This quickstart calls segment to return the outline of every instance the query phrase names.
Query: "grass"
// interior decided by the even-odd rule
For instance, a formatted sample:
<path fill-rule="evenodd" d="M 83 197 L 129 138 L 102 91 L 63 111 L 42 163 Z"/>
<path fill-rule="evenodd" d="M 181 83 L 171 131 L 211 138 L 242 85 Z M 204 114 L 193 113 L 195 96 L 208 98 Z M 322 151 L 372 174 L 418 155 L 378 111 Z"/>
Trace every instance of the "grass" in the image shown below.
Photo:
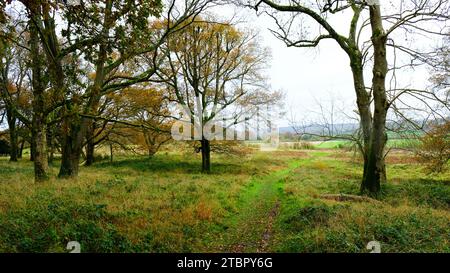
<path fill-rule="evenodd" d="M 388 147 L 386 148 L 405 149 L 413 149 L 418 146 L 421 142 L 417 139 L 389 139 L 386 145 Z M 338 149 L 347 148 L 351 146 L 352 145 L 351 141 L 347 140 L 329 140 L 331 141 L 318 142 L 313 144 L 314 147 L 318 149 Z"/>
<path fill-rule="evenodd" d="M 450 252 L 450 174 L 430 175 L 407 154 L 393 154 L 388 160 L 388 183 L 384 185 L 379 204 L 363 202 L 342 202 L 320 198 L 322 194 L 337 193 L 358 194 L 362 166 L 351 154 L 343 151 L 313 150 L 309 151 L 284 151 L 257 153 L 240 158 L 213 155 L 213 172 L 208 176 L 199 171 L 201 159 L 195 154 L 160 153 L 151 159 L 135 156 L 117 157 L 115 163 L 99 162 L 90 167 L 82 167 L 78 180 L 53 180 L 37 185 L 32 180 L 32 164 L 26 160 L 11 164 L 3 157 L 0 161 L 0 252 L 68 252 L 65 248 L 68 241 L 80 241 L 83 252 L 318 252 L 368 252 L 365 248 L 369 241 L 376 240 L 381 242 L 383 252 Z M 51 174 L 56 177 L 58 165 L 51 167 Z"/>
<path fill-rule="evenodd" d="M 80 242 L 85 252 L 122 252 L 126 251 L 177 252 L 187 252 L 203 250 L 208 243 L 206 233 L 224 229 L 221 222 L 227 215 L 235 213 L 239 195 L 250 179 L 269 174 L 272 169 L 286 165 L 283 159 L 275 160 L 266 155 L 258 155 L 242 161 L 232 158 L 212 157 L 215 162 L 212 174 L 206 175 L 199 172 L 200 157 L 193 155 L 172 155 L 168 154 L 149 159 L 142 157 L 122 158 L 112 164 L 104 162 L 88 168 L 81 168 L 79 180 L 54 180 L 41 184 L 34 184 L 32 178 L 32 164 L 25 160 L 18 163 L 10 163 L 5 160 L 0 161 L 0 235 L 0 252 L 63 252 L 68 241 L 74 240 Z M 57 172 L 57 165 L 50 170 L 54 176 Z"/>
<path fill-rule="evenodd" d="M 302 161 L 300 166 L 284 184 L 283 205 L 276 225 L 277 233 L 273 250 L 281 252 L 366 252 L 366 246 L 369 241 L 375 240 L 381 242 L 382 252 L 450 252 L 450 173 L 435 176 L 426 176 L 418 164 L 390 164 L 388 170 L 389 183 L 384 186 L 379 205 L 363 202 L 341 202 L 324 199 L 320 195 L 333 193 L 357 194 L 361 175 L 360 167 L 349 154 L 345 155 L 330 153 L 327 157 L 326 152 L 311 152 L 311 157 Z"/>

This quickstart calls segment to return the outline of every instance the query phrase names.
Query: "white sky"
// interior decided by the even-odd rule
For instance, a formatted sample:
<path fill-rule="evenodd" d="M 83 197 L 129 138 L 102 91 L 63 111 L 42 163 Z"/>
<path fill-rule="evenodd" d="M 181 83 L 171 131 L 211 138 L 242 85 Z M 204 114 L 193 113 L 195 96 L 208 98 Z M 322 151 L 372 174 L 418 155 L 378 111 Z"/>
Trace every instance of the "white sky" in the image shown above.
<path fill-rule="evenodd" d="M 352 76 L 348 57 L 334 40 L 323 40 L 318 47 L 313 49 L 305 48 L 289 48 L 281 41 L 274 37 L 268 28 L 277 29 L 273 19 L 265 15 L 257 16 L 255 10 L 229 7 L 212 8 L 213 14 L 219 14 L 224 18 L 230 18 L 234 11 L 238 11 L 239 18 L 245 18 L 245 23 L 239 24 L 240 27 L 249 27 L 257 29 L 262 39 L 262 45 L 271 49 L 272 57 L 269 63 L 268 77 L 273 89 L 285 91 L 286 97 L 286 111 L 292 109 L 294 116 L 304 116 L 317 109 L 317 98 L 331 99 L 333 97 L 340 102 L 344 101 L 349 113 L 356 108 L 356 97 L 354 92 Z M 414 86 L 418 88 L 424 87 L 429 77 L 426 69 L 420 69 L 415 71 L 399 72 L 397 77 L 402 86 Z M 333 26 L 344 35 L 348 33 L 350 17 L 346 18 L 340 17 L 330 19 Z M 366 84 L 371 82 L 371 66 L 366 73 Z M 288 126 L 289 113 L 279 126 Z"/>

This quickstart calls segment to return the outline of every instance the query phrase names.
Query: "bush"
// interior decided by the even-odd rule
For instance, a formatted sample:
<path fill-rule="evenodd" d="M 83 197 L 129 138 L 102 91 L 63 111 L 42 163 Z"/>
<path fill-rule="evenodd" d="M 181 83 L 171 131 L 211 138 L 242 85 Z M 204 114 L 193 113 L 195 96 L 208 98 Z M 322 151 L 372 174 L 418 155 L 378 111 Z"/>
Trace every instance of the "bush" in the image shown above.
<path fill-rule="evenodd" d="M 293 149 L 298 150 L 312 150 L 314 149 L 314 145 L 309 142 L 296 142 L 295 144 L 294 142 Z"/>
<path fill-rule="evenodd" d="M 422 162 L 426 164 L 428 168 L 431 172 L 442 172 L 446 169 L 450 156 L 450 121 L 438 125 L 434 125 L 430 131 L 424 136 L 420 139 L 421 143 L 420 147 L 417 153 Z"/>

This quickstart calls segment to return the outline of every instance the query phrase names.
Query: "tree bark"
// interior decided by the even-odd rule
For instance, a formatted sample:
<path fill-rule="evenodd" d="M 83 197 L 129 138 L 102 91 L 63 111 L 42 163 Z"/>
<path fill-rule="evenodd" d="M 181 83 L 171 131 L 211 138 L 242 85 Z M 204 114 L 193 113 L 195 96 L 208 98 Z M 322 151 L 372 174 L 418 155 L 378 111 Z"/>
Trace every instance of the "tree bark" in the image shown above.
<path fill-rule="evenodd" d="M 93 141 L 89 140 L 86 146 L 86 160 L 85 164 L 86 166 L 90 166 L 94 163 L 95 159 L 95 144 L 94 146 Z"/>
<path fill-rule="evenodd" d="M 210 173 L 211 168 L 210 157 L 210 141 L 204 138 L 201 141 L 202 162 L 202 172 L 206 173 Z"/>
<path fill-rule="evenodd" d="M 48 162 L 47 153 L 46 130 L 46 124 L 41 115 L 38 113 L 34 119 L 34 124 L 35 130 L 33 130 L 34 134 L 33 138 L 35 139 L 34 161 L 35 179 L 36 182 L 44 181 L 48 179 Z"/>
<path fill-rule="evenodd" d="M 81 126 L 81 121 L 75 117 L 64 119 L 63 124 L 63 140 L 61 156 L 61 164 L 58 176 L 58 178 L 70 178 L 77 177 L 79 168 L 79 162 L 81 153 L 82 145 L 83 134 Z M 78 116 L 77 113 L 73 115 Z"/>
<path fill-rule="evenodd" d="M 380 191 L 381 187 L 381 183 L 385 182 L 386 178 L 386 171 L 384 157 L 384 151 L 387 139 L 385 128 L 388 105 L 386 93 L 385 82 L 388 67 L 386 53 L 386 47 L 387 37 L 383 28 L 380 7 L 379 5 L 372 5 L 370 8 L 370 21 L 372 29 L 372 41 L 374 49 L 374 60 L 372 85 L 374 104 L 374 111 L 367 164 L 364 170 L 363 179 L 361 186 L 361 192 L 376 196 Z"/>
<path fill-rule="evenodd" d="M 38 30 L 35 24 L 38 20 L 38 16 L 36 11 L 31 12 L 33 18 L 30 22 L 30 41 L 32 73 L 33 99 L 33 109 L 32 132 L 32 139 L 34 143 L 34 148 L 32 156 L 34 160 L 34 165 L 35 181 L 38 182 L 48 180 L 48 168 L 46 134 L 46 122 L 45 107 L 44 88 L 42 84 L 41 57 L 39 47 L 39 35 Z"/>
<path fill-rule="evenodd" d="M 368 162 L 368 158 L 370 143 L 371 130 L 372 124 L 372 116 L 370 107 L 371 97 L 370 93 L 366 91 L 363 72 L 363 62 L 361 54 L 359 50 L 358 50 L 354 52 L 354 54 L 350 55 L 351 63 L 351 67 L 353 78 L 354 86 L 357 98 L 357 104 L 360 120 L 360 129 L 362 133 L 362 141 L 360 149 L 363 156 L 364 164 L 364 170 L 367 166 Z"/>
<path fill-rule="evenodd" d="M 87 128 L 86 141 L 87 139 L 86 146 L 86 160 L 85 164 L 86 166 L 90 166 L 94 163 L 95 159 L 95 147 L 94 136 L 95 130 L 94 125 L 94 121 L 91 122 L 93 123 L 89 125 L 89 128 Z"/>

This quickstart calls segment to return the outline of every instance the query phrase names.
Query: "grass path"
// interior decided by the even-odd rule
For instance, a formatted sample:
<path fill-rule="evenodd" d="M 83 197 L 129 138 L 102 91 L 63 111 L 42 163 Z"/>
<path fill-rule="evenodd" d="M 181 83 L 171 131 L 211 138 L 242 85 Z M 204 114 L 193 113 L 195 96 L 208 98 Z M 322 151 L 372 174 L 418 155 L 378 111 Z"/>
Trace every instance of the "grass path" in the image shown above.
<path fill-rule="evenodd" d="M 230 227 L 223 239 L 226 244 L 222 245 L 221 251 L 238 253 L 243 252 L 271 252 L 272 229 L 280 208 L 280 196 L 283 191 L 283 182 L 289 175 L 291 171 L 299 167 L 299 161 L 291 161 L 288 167 L 263 177 L 253 179 L 248 187 L 241 197 L 239 207 L 239 213 L 229 219 L 230 223 Z"/>

